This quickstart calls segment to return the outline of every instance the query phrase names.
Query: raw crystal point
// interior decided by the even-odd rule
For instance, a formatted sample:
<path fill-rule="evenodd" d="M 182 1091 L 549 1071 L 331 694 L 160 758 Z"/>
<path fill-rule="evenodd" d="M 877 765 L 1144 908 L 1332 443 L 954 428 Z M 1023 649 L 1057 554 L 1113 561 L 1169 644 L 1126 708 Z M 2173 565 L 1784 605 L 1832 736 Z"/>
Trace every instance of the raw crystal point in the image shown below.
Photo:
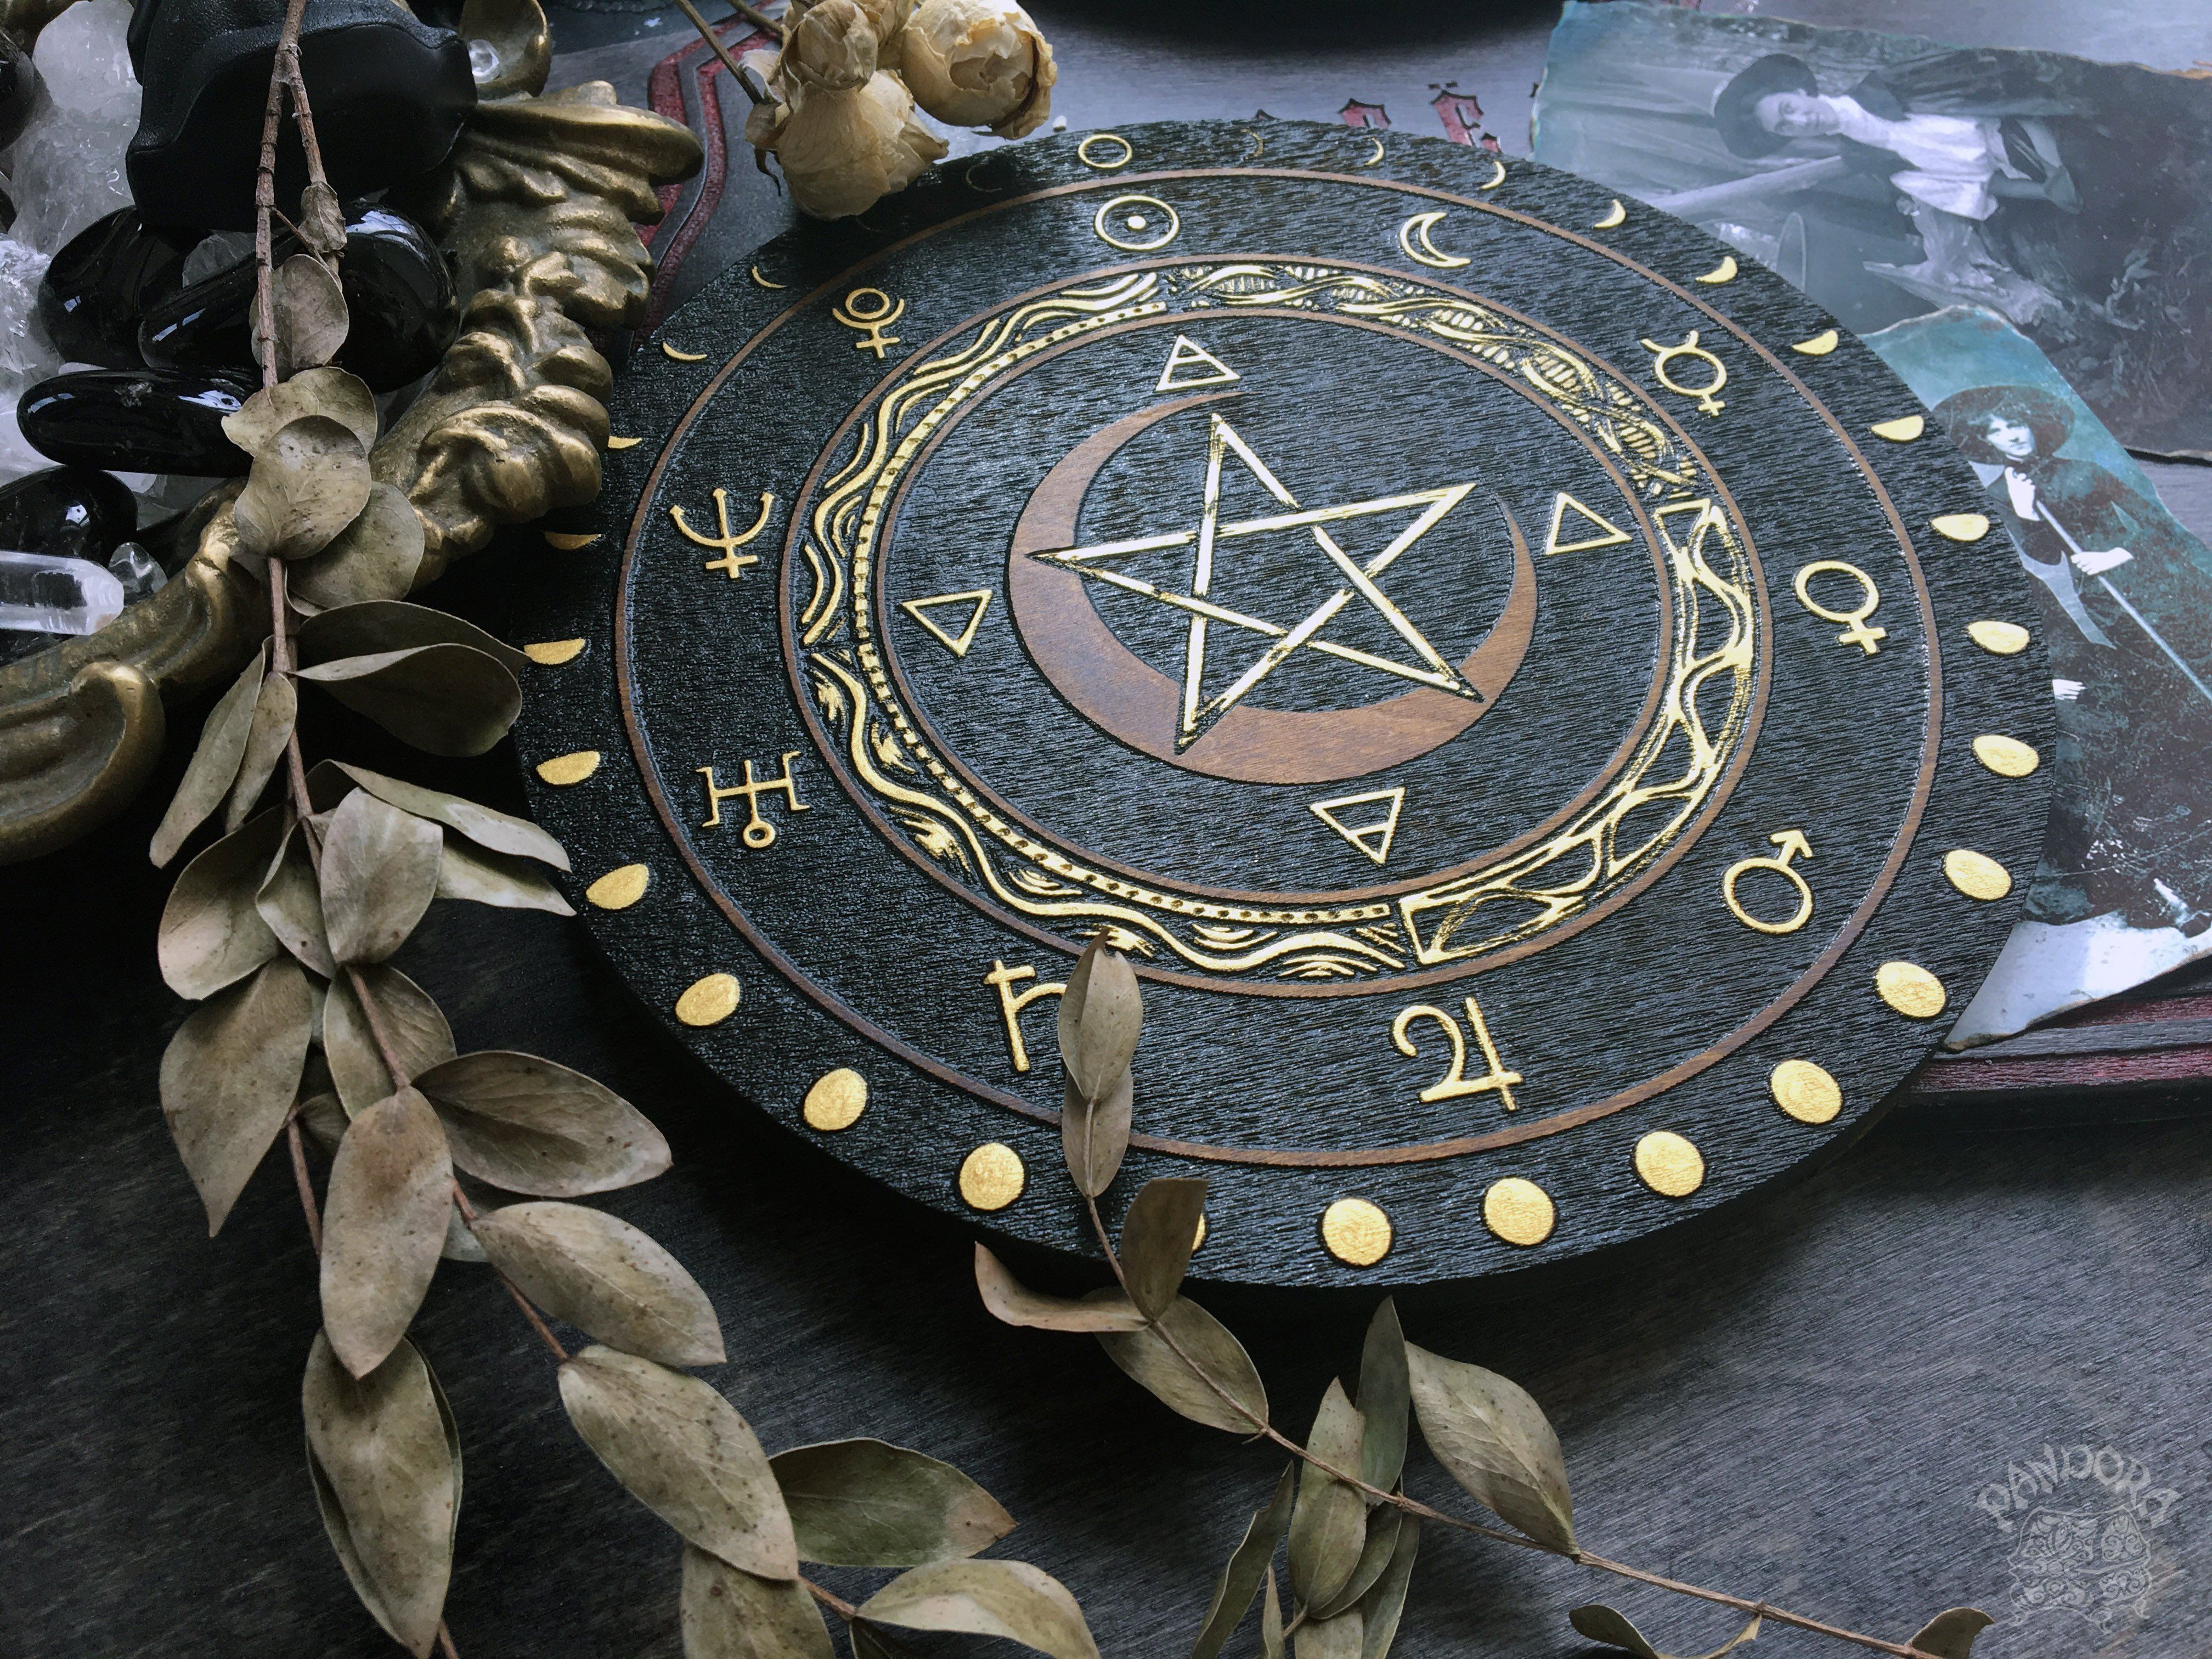
<path fill-rule="evenodd" d="M 136 125 L 140 112 L 140 90 L 125 40 L 134 15 L 126 0 L 76 0 L 40 32 L 33 57 L 40 78 L 56 106 L 93 120 Z"/>
<path fill-rule="evenodd" d="M 146 88 L 143 122 L 130 147 L 129 172 L 134 198 L 165 224 L 241 230 L 252 224 L 254 179 L 271 60 L 285 9 L 283 0 L 141 0 L 130 33 L 132 60 Z M 343 197 L 362 196 L 417 176 L 444 161 L 476 100 L 467 46 L 453 30 L 427 26 L 392 0 L 307 0 L 301 54 L 321 154 L 331 181 Z M 289 131 L 279 154 L 278 199 L 294 200 L 305 181 L 303 153 Z"/>
<path fill-rule="evenodd" d="M 109 474 L 79 467 L 48 467 L 0 489 L 0 547 L 106 563 L 135 531 L 138 507 L 129 489 Z"/>
<path fill-rule="evenodd" d="M 29 382 L 49 376 L 61 368 L 62 358 L 52 347 L 36 313 L 41 281 L 48 265 L 47 256 L 13 239 L 0 239 L 0 392 L 13 397 Z"/>
<path fill-rule="evenodd" d="M 23 435 L 40 452 L 59 463 L 123 472 L 180 473 L 200 477 L 240 477 L 250 470 L 251 458 L 223 434 L 221 419 L 240 409 L 254 387 L 245 377 L 217 370 L 88 370 L 40 381 L 26 393 L 17 412 Z"/>
<path fill-rule="evenodd" d="M 168 575 L 145 549 L 135 541 L 123 542 L 108 559 L 106 568 L 121 583 L 126 604 L 151 594 L 165 585 Z"/>
<path fill-rule="evenodd" d="M 38 311 L 47 336 L 67 360 L 127 368 L 139 364 L 138 322 L 149 308 L 178 291 L 191 240 L 147 228 L 135 210 L 125 207 L 89 226 L 53 257 L 39 289 Z"/>
<path fill-rule="evenodd" d="M 124 174 L 124 150 L 138 120 L 139 91 L 124 46 L 131 9 L 122 0 L 77 0 L 41 32 L 33 56 L 40 83 L 28 125 L 7 157 L 7 171 L 19 217 L 10 229 L 15 238 L 51 253 L 88 223 L 131 201 Z"/>
<path fill-rule="evenodd" d="M 77 635 L 93 633 L 120 614 L 125 602 L 125 585 L 116 574 L 89 561 L 15 551 L 0 551 L 0 628 Z"/>
<path fill-rule="evenodd" d="M 33 113 L 40 80 L 31 58 L 4 35 L 0 35 L 0 149 L 13 143 L 27 126 Z"/>

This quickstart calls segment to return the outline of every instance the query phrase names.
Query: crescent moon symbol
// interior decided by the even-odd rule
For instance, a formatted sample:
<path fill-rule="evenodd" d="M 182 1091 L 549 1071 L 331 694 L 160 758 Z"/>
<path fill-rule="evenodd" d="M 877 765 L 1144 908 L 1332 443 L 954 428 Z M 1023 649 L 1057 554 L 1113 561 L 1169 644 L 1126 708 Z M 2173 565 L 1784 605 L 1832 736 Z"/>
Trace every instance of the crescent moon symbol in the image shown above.
<path fill-rule="evenodd" d="M 991 159 L 991 153 L 988 152 L 970 160 L 963 172 L 963 180 L 969 188 L 979 193 L 1004 193 L 1005 187 L 988 187 L 977 183 L 973 177 L 975 167 L 981 162 Z"/>
<path fill-rule="evenodd" d="M 1240 159 L 1257 159 L 1264 154 L 1264 142 L 1261 135 L 1255 129 L 1247 127 L 1243 130 L 1251 140 L 1253 147 L 1247 155 Z"/>
<path fill-rule="evenodd" d="M 1359 165 L 1370 167 L 1379 164 L 1384 158 L 1384 146 L 1381 138 L 1370 137 L 1373 148 L 1373 153 L 1368 160 Z"/>
<path fill-rule="evenodd" d="M 1457 269 L 1471 264 L 1469 258 L 1446 253 L 1437 248 L 1431 239 L 1434 226 L 1446 216 L 1445 210 L 1431 210 L 1410 216 L 1401 227 L 1397 239 L 1401 250 L 1411 260 L 1437 269 Z"/>
<path fill-rule="evenodd" d="M 750 267 L 750 276 L 757 284 L 764 289 L 787 289 L 790 285 L 769 280 L 763 275 L 757 263 Z"/>
<path fill-rule="evenodd" d="M 1738 274 L 1739 266 L 1733 254 L 1724 257 L 1722 262 L 1710 271 L 1696 276 L 1693 280 L 1702 284 L 1718 285 L 1734 280 Z"/>
<path fill-rule="evenodd" d="M 1492 179 L 1476 187 L 1481 191 L 1494 190 L 1504 183 L 1507 175 L 1507 170 L 1501 158 L 1494 161 L 1494 172 Z"/>
<path fill-rule="evenodd" d="M 1621 202 L 1616 198 L 1612 202 L 1607 213 L 1593 223 L 1593 228 L 1604 229 L 1616 227 L 1625 222 L 1626 211 Z"/>
<path fill-rule="evenodd" d="M 671 343 L 664 340 L 659 345 L 665 356 L 673 361 L 682 362 L 693 362 L 704 361 L 708 354 L 689 352 L 679 349 Z"/>
<path fill-rule="evenodd" d="M 1394 766 L 1427 752 L 1458 736 L 1495 704 L 1528 653 L 1536 615 L 1536 581 L 1526 538 L 1499 502 L 1513 549 L 1515 574 L 1506 603 L 1488 634 L 1458 665 L 1461 676 L 1484 695 L 1480 702 L 1423 687 L 1358 708 L 1322 711 L 1267 709 L 1244 703 L 1229 711 L 1195 744 L 1178 755 L 1175 745 L 1182 687 L 1129 651 L 1099 617 L 1079 573 L 1030 556 L 1074 544 L 1078 514 L 1094 478 L 1123 447 L 1168 416 L 1239 394 L 1215 392 L 1166 402 L 1121 418 L 1082 441 L 1054 465 L 1030 496 L 1018 523 L 1006 563 L 1008 602 L 1023 642 L 1046 678 L 1084 714 L 1123 743 L 1186 769 L 1231 781 L 1275 783 L 1328 783 Z"/>

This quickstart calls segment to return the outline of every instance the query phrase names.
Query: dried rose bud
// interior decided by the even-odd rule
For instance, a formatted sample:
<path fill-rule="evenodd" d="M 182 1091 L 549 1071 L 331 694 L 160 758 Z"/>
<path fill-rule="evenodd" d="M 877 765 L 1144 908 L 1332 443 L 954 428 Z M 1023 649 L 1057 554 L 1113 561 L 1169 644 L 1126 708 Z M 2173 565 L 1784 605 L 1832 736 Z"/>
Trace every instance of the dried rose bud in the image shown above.
<path fill-rule="evenodd" d="M 921 0 L 900 37 L 900 72 L 921 106 L 950 125 L 986 126 L 1000 137 L 1021 137 L 1042 124 L 1050 114 L 1050 92 L 1057 76 L 1050 47 L 1026 12 L 1006 0 Z"/>
<path fill-rule="evenodd" d="M 868 13 L 854 0 L 823 0 L 809 9 L 789 34 L 784 53 L 784 69 L 800 86 L 839 90 L 859 88 L 877 70 L 878 38 Z"/>
<path fill-rule="evenodd" d="M 856 0 L 868 16 L 878 41 L 879 59 L 888 69 L 897 62 L 897 52 L 895 43 L 905 27 L 915 7 L 915 0 Z"/>
<path fill-rule="evenodd" d="M 809 88 L 801 94 L 774 146 L 796 208 L 817 218 L 836 218 L 860 213 L 881 198 L 909 184 L 929 163 L 945 155 L 947 146 L 913 119 L 914 99 L 896 77 L 878 71 L 862 86 L 848 91 Z M 842 0 L 824 0 L 817 12 Z"/>

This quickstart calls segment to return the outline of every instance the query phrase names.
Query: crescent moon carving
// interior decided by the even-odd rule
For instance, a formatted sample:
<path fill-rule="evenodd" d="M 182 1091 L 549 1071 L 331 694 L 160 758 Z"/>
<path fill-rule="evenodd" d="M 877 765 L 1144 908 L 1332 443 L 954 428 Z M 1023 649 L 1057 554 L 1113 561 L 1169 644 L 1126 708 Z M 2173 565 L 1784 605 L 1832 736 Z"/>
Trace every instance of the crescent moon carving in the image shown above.
<path fill-rule="evenodd" d="M 1264 142 L 1261 134 L 1254 128 L 1247 127 L 1241 130 L 1251 139 L 1252 149 L 1243 159 L 1246 160 L 1257 159 L 1264 154 Z"/>
<path fill-rule="evenodd" d="M 1616 227 L 1625 222 L 1626 211 L 1622 203 L 1616 198 L 1612 202 L 1607 213 L 1593 223 L 1593 228 L 1604 229 Z"/>
<path fill-rule="evenodd" d="M 1446 216 L 1445 210 L 1432 210 L 1412 216 L 1401 224 L 1397 239 L 1401 250 L 1409 258 L 1425 265 L 1438 269 L 1457 269 L 1471 264 L 1469 258 L 1446 253 L 1437 248 L 1431 239 L 1434 226 Z"/>
<path fill-rule="evenodd" d="M 1504 183 L 1507 175 L 1507 170 L 1501 158 L 1494 161 L 1494 171 L 1492 179 L 1476 188 L 1481 191 L 1494 190 Z"/>
<path fill-rule="evenodd" d="M 1693 280 L 1701 284 L 1717 285 L 1734 280 L 1738 274 L 1739 266 L 1733 254 L 1724 257 L 1722 262 L 1710 271 L 1696 276 Z"/>
<path fill-rule="evenodd" d="M 1838 330 L 1829 328 L 1806 340 L 1792 343 L 1791 350 L 1809 356 L 1820 356 L 1831 354 L 1840 342 Z"/>
<path fill-rule="evenodd" d="M 1380 163 L 1384 158 L 1384 146 L 1382 141 L 1378 138 L 1370 137 L 1370 142 L 1373 146 L 1373 152 L 1370 158 L 1361 165 L 1364 167 L 1372 167 Z"/>
<path fill-rule="evenodd" d="M 750 267 L 750 275 L 753 281 L 760 287 L 769 289 L 786 289 L 790 285 L 769 280 L 763 275 L 757 263 Z"/>
<path fill-rule="evenodd" d="M 704 361 L 708 354 L 689 352 L 679 349 L 671 343 L 664 340 L 659 345 L 665 357 L 678 362 L 693 362 Z"/>
<path fill-rule="evenodd" d="M 990 160 L 994 152 L 988 152 L 971 159 L 963 171 L 963 181 L 970 189 L 979 193 L 1004 193 L 1005 186 L 993 187 L 980 185 L 973 177 L 975 167 L 981 162 Z"/>
<path fill-rule="evenodd" d="M 1505 604 L 1489 633 L 1458 665 L 1460 675 L 1483 695 L 1479 703 L 1425 686 L 1359 708 L 1322 711 L 1267 709 L 1244 703 L 1229 711 L 1196 743 L 1178 755 L 1176 745 L 1181 686 L 1128 650 L 1099 617 L 1079 573 L 1030 556 L 1075 544 L 1077 516 L 1093 480 L 1120 451 L 1162 419 L 1238 393 L 1214 392 L 1171 401 L 1121 417 L 1082 441 L 1054 465 L 1029 499 L 1015 530 L 1006 566 L 1009 606 L 1024 646 L 1047 678 L 1090 719 L 1124 743 L 1185 769 L 1234 781 L 1273 783 L 1328 783 L 1386 769 L 1427 752 L 1462 733 L 1496 703 L 1527 654 L 1536 617 L 1536 580 L 1526 539 L 1501 501 L 1498 505 L 1513 548 L 1514 575 Z"/>

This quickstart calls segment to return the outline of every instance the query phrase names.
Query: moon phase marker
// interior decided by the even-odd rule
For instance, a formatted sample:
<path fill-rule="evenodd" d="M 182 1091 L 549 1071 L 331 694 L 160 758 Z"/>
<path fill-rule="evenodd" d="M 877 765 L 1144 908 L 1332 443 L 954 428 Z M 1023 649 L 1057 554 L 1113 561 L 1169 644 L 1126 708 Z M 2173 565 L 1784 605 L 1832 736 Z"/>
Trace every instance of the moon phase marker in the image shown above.
<path fill-rule="evenodd" d="M 665 340 L 660 343 L 660 349 L 670 360 L 685 363 L 704 361 L 708 354 L 684 351 L 672 343 Z"/>
<path fill-rule="evenodd" d="M 1615 198 L 1611 203 L 1606 214 L 1593 222 L 1593 228 L 1601 229 L 1613 228 L 1623 223 L 1627 216 L 1626 208 L 1619 199 Z"/>
<path fill-rule="evenodd" d="M 1477 186 L 1478 191 L 1492 191 L 1502 185 L 1507 176 L 1507 170 L 1503 160 L 1495 160 L 1493 174 L 1489 180 Z"/>
<path fill-rule="evenodd" d="M 791 285 L 768 279 L 762 272 L 757 262 L 750 268 L 750 275 L 757 286 L 766 289 L 786 289 Z"/>
<path fill-rule="evenodd" d="M 1373 152 L 1367 160 L 1360 164 L 1364 167 L 1371 167 L 1380 164 L 1384 158 L 1385 151 L 1382 141 L 1378 137 L 1371 137 L 1370 141 L 1373 146 Z"/>
<path fill-rule="evenodd" d="M 1734 255 L 1728 255 L 1711 270 L 1692 279 L 1700 284 L 1718 285 L 1733 281 L 1738 274 L 1738 265 Z"/>
<path fill-rule="evenodd" d="M 1795 352 L 1807 356 L 1824 356 L 1834 352 L 1839 342 L 1839 334 L 1836 329 L 1830 328 L 1801 342 L 1793 343 L 1790 349 Z"/>
<path fill-rule="evenodd" d="M 1408 258 L 1422 264 L 1438 269 L 1455 269 L 1468 266 L 1473 261 L 1466 257 L 1447 253 L 1436 247 L 1431 238 L 1434 227 L 1447 216 L 1444 210 L 1434 210 L 1413 215 L 1402 223 L 1398 233 L 1398 245 Z"/>

